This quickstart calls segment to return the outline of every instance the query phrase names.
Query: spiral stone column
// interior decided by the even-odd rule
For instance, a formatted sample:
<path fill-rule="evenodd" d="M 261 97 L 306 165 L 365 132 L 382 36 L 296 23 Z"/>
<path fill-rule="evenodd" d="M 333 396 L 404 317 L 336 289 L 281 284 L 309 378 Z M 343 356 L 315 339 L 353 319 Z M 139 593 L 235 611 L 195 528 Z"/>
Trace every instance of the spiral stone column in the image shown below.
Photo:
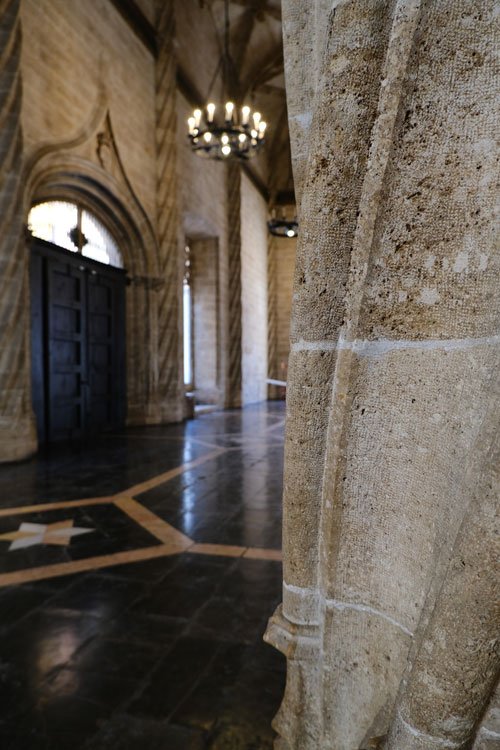
<path fill-rule="evenodd" d="M 158 54 L 156 64 L 156 134 L 157 156 L 157 212 L 160 274 L 161 284 L 158 293 L 158 421 L 176 421 L 182 418 L 184 412 L 182 367 L 181 306 L 182 285 L 179 232 L 178 193 L 176 165 L 177 161 L 176 124 L 176 62 L 174 49 L 175 29 L 174 3 L 157 0 L 157 21 Z"/>
<path fill-rule="evenodd" d="M 227 232 L 228 236 L 228 363 L 225 404 L 226 408 L 235 408 L 241 406 L 242 398 L 242 294 L 241 271 L 241 172 L 238 164 L 228 163 L 226 175 Z"/>
<path fill-rule="evenodd" d="M 23 147 L 21 123 L 21 108 L 22 88 L 20 66 L 21 43 L 20 0 L 3 0 L 0 4 L 0 461 L 11 461 L 24 458 L 36 450 L 36 438 L 31 403 L 29 339 L 29 311 L 28 254 L 24 235 L 21 175 L 23 158 Z"/>

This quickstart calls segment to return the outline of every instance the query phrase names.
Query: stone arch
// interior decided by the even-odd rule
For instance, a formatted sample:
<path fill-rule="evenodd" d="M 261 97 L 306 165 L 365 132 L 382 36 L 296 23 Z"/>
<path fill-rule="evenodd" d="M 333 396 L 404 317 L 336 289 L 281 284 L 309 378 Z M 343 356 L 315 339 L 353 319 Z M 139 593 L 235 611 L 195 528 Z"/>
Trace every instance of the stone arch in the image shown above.
<path fill-rule="evenodd" d="M 114 155 L 118 168 L 118 178 L 99 165 L 77 154 L 55 146 L 41 148 L 27 164 L 24 182 L 23 208 L 26 222 L 30 207 L 39 202 L 58 199 L 78 202 L 94 214 L 108 229 L 119 245 L 128 277 L 126 297 L 127 365 L 127 423 L 140 424 L 155 421 L 158 384 L 157 322 L 158 316 L 157 293 L 162 282 L 159 276 L 158 245 L 154 228 L 127 180 L 116 150 Z M 105 121 L 108 132 L 112 133 L 108 114 Z"/>

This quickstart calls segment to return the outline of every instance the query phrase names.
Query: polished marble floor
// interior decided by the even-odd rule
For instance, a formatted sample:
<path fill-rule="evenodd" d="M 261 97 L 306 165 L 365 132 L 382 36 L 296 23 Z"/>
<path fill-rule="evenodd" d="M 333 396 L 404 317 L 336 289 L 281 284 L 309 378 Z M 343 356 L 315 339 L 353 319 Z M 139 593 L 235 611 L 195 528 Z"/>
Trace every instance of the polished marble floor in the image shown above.
<path fill-rule="evenodd" d="M 0 746 L 1 750 L 269 750 L 272 746 L 271 717 L 276 713 L 284 687 L 284 659 L 261 641 L 267 619 L 281 599 L 281 504 L 284 410 L 282 402 L 270 402 L 235 411 L 208 413 L 182 425 L 130 429 L 80 444 L 55 446 L 27 463 L 0 467 Z"/>

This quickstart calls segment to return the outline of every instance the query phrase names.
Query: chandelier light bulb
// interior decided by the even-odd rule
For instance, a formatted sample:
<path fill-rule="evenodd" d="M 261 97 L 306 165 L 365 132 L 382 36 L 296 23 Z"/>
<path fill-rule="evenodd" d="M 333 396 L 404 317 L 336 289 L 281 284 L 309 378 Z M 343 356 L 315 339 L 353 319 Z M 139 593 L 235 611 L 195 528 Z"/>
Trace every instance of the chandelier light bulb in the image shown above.
<path fill-rule="evenodd" d="M 231 152 L 231 147 L 228 145 L 223 145 L 221 149 L 222 153 L 224 156 L 228 156 Z"/>
<path fill-rule="evenodd" d="M 295 231 L 292 229 L 288 229 L 287 231 L 287 235 L 290 239 L 291 238 L 295 237 Z"/>
<path fill-rule="evenodd" d="M 221 138 L 221 142 L 224 146 L 229 144 L 229 138 L 227 134 L 223 134 Z"/>
<path fill-rule="evenodd" d="M 207 119 L 209 123 L 213 122 L 215 111 L 216 108 L 214 103 L 211 103 L 207 104 Z"/>
<path fill-rule="evenodd" d="M 240 133 L 239 138 L 240 143 L 244 143 L 247 139 L 247 135 L 244 133 Z"/>
<path fill-rule="evenodd" d="M 232 119 L 234 107 L 234 103 L 232 102 L 227 102 L 225 106 L 225 113 L 226 121 L 231 121 Z"/>
<path fill-rule="evenodd" d="M 200 127 L 202 113 L 200 109 L 195 109 L 193 113 L 193 115 L 195 122 L 195 127 L 198 128 Z"/>
<path fill-rule="evenodd" d="M 190 134 L 194 134 L 196 129 L 196 122 L 194 117 L 189 117 L 187 121 Z"/>
<path fill-rule="evenodd" d="M 257 138 L 258 134 L 258 131 L 254 129 L 251 131 L 251 135 L 253 139 Z"/>
<path fill-rule="evenodd" d="M 262 138 L 264 137 L 265 132 L 267 125 L 268 124 L 264 121 L 260 121 L 258 129 L 259 133 L 259 137 Z"/>
<path fill-rule="evenodd" d="M 209 144 L 212 139 L 212 133 L 207 131 L 207 132 L 204 133 L 203 137 L 205 142 Z"/>
<path fill-rule="evenodd" d="M 261 119 L 261 115 L 259 112 L 255 112 L 253 115 L 253 119 L 254 127 L 256 130 L 259 128 L 259 124 Z"/>
<path fill-rule="evenodd" d="M 249 106 L 243 106 L 241 112 L 242 117 L 241 118 L 242 125 L 244 126 L 248 125 L 251 110 Z"/>

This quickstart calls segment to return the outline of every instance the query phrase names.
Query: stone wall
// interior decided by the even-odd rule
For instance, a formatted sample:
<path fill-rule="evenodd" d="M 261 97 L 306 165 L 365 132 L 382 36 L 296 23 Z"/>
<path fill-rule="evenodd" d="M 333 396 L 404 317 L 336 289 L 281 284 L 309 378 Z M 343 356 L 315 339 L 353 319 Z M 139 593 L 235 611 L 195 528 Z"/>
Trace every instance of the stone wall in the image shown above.
<path fill-rule="evenodd" d="M 220 380 L 220 335 L 219 312 L 219 247 L 216 238 L 190 241 L 192 302 L 193 312 L 192 318 L 193 334 L 194 386 L 196 402 L 219 405 L 221 401 Z"/>
<path fill-rule="evenodd" d="M 228 298 L 227 216 L 226 207 L 226 182 L 225 165 L 219 163 L 201 159 L 190 150 L 187 134 L 187 119 L 194 108 L 179 94 L 178 99 L 178 181 L 180 197 L 181 229 L 183 237 L 187 242 L 209 240 L 216 241 L 218 249 L 218 287 L 217 291 L 218 303 L 218 323 L 219 327 L 218 350 L 219 368 L 218 381 L 221 403 L 223 403 L 227 380 Z"/>
<path fill-rule="evenodd" d="M 12 58 L 6 58 L 2 91 L 10 93 L 0 106 L 11 107 L 2 136 L 6 155 L 13 156 L 9 144 L 18 144 L 7 179 L 0 187 L 15 199 L 20 214 L 4 213 L 2 228 L 6 271 L 3 277 L 10 287 L 8 309 L 17 324 L 2 320 L 3 349 L 0 376 L 5 378 L 1 418 L 19 438 L 13 451 L 10 436 L 0 450 L 0 461 L 24 456 L 36 450 L 31 409 L 29 347 L 28 292 L 25 284 L 29 255 L 25 246 L 23 225 L 33 202 L 60 198 L 82 202 L 104 222 L 120 246 L 130 281 L 126 294 L 128 423 L 138 424 L 174 421 L 183 418 L 181 285 L 184 241 L 209 242 L 217 251 L 217 276 L 211 313 L 217 321 L 217 349 L 210 367 L 210 385 L 204 384 L 218 404 L 234 405 L 260 400 L 266 397 L 267 357 L 266 267 L 267 239 L 265 201 L 245 176 L 234 206 L 228 198 L 228 165 L 201 160 L 191 153 L 186 135 L 186 119 L 193 107 L 175 88 L 175 55 L 179 50 L 174 24 L 181 26 L 178 38 L 201 59 L 213 54 L 214 35 L 207 50 L 205 28 L 207 8 L 190 24 L 190 4 L 169 5 L 143 0 L 139 6 L 161 31 L 156 59 L 133 31 L 110 0 L 82 3 L 75 0 L 25 0 L 8 4 L 2 40 L 12 45 Z M 227 222 L 233 218 L 233 239 L 241 246 L 236 259 L 244 273 L 230 284 Z M 230 394 L 230 353 L 237 356 L 236 381 Z M 230 314 L 230 290 L 241 311 L 235 316 Z M 206 89 L 211 75 L 207 69 L 200 80 Z M 230 346 L 231 330 L 237 337 Z M 22 44 L 19 17 L 24 31 Z"/>
<path fill-rule="evenodd" d="M 267 264 L 268 236 L 266 223 L 267 219 L 267 207 L 265 202 L 246 176 L 243 176 L 241 188 L 241 243 L 242 313 L 242 404 L 266 400 L 267 396 Z"/>
<path fill-rule="evenodd" d="M 494 55 L 496 15 L 493 0 L 459 0 L 335 3 L 286 0 L 283 5 L 287 88 L 300 226 L 293 306 L 285 469 L 283 606 L 269 624 L 267 639 L 288 655 L 287 689 L 276 723 L 282 750 L 353 749 L 422 750 L 434 747 L 463 748 L 500 738 L 481 720 L 498 678 L 498 631 L 494 624 L 498 589 L 494 574 L 494 507 L 498 501 L 500 258 L 494 243 L 495 180 L 497 175 L 495 137 L 498 70 Z"/>
<path fill-rule="evenodd" d="M 27 249 L 24 239 L 22 189 L 22 168 L 23 140 L 21 116 L 22 87 L 20 1 L 14 0 L 0 14 L 0 154 L 0 401 L 0 460 L 11 461 L 20 459 L 36 450 L 36 435 L 31 403 L 29 381 L 30 356 L 29 339 L 27 335 L 29 303 Z"/>
<path fill-rule="evenodd" d="M 64 142 L 76 136 L 90 120 L 102 88 L 112 120 L 115 138 L 124 167 L 133 188 L 150 219 L 156 220 L 155 116 L 155 61 L 109 0 L 95 0 L 91 3 L 82 3 L 75 0 L 23 0 L 21 7 L 23 30 L 22 65 L 23 75 L 23 126 L 27 159 L 35 149 L 48 142 Z"/>

